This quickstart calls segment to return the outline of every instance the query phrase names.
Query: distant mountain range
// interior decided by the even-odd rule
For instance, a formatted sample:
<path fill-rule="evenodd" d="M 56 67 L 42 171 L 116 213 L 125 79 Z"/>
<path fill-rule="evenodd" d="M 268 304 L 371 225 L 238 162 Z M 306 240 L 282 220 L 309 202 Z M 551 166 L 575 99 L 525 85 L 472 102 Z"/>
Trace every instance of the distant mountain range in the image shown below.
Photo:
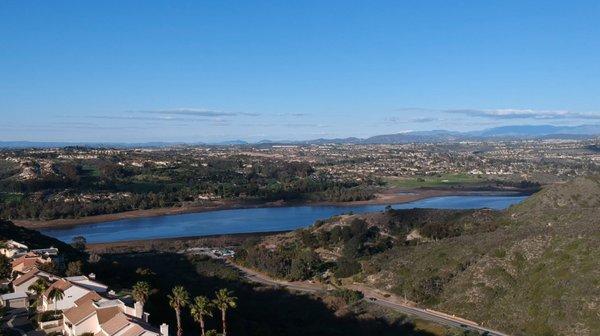
<path fill-rule="evenodd" d="M 523 125 L 521 126 L 503 126 L 476 131 L 462 132 L 442 130 L 402 132 L 394 134 L 378 135 L 366 138 L 349 137 L 345 138 L 303 140 L 297 141 L 280 141 L 264 140 L 254 143 L 241 140 L 234 140 L 210 143 L 200 142 L 193 143 L 175 142 L 152 142 L 138 143 L 110 142 L 105 143 L 99 142 L 41 142 L 19 141 L 0 141 L 0 148 L 50 148 L 74 146 L 101 147 L 126 148 L 131 147 L 165 147 L 199 145 L 228 146 L 257 144 L 258 145 L 287 144 L 323 144 L 327 143 L 342 144 L 396 144 L 411 143 L 444 142 L 476 140 L 545 139 L 584 139 L 600 136 L 600 125 L 563 126 L 541 125 Z"/>
<path fill-rule="evenodd" d="M 464 132 L 441 130 L 404 132 L 394 134 L 378 135 L 367 138 L 358 138 L 354 137 L 330 139 L 318 139 L 303 141 L 281 141 L 277 143 L 303 144 L 322 144 L 326 143 L 347 144 L 392 144 L 459 141 L 472 140 L 487 140 L 534 139 L 545 139 L 549 138 L 562 139 L 579 139 L 592 138 L 600 135 L 600 125 L 564 126 L 540 125 L 528 125 L 524 126 L 505 126 L 476 131 Z"/>
<path fill-rule="evenodd" d="M 422 131 L 407 132 L 392 134 L 372 136 L 368 138 L 362 139 L 352 137 L 343 139 L 320 139 L 303 142 L 306 143 L 346 143 L 369 144 L 392 144 L 409 143 L 440 142 L 474 140 L 484 140 L 536 139 L 552 138 L 565 139 L 576 139 L 589 138 L 600 136 L 600 125 L 564 126 L 540 125 L 526 125 L 522 126 L 502 126 L 478 131 L 462 132 L 442 130 Z"/>

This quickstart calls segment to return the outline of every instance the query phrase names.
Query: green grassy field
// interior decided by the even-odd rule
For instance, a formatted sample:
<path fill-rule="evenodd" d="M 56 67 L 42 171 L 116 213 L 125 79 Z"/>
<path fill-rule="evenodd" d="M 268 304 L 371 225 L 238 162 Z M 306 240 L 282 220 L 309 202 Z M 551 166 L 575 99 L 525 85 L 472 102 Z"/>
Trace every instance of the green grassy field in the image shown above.
<path fill-rule="evenodd" d="M 408 178 L 390 178 L 386 179 L 386 183 L 391 187 L 406 188 L 425 188 L 440 187 L 456 185 L 472 184 L 486 182 L 485 178 L 480 177 L 476 175 L 466 174 L 444 174 L 446 175 L 427 176 Z"/>

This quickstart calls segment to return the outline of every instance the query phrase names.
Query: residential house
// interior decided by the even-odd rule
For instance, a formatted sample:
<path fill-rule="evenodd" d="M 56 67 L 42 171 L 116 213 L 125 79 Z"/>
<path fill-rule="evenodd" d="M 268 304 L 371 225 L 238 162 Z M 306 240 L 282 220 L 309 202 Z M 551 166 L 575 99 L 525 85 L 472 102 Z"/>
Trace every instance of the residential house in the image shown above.
<path fill-rule="evenodd" d="M 0 254 L 4 255 L 9 258 L 15 258 L 26 253 L 27 253 L 28 249 L 27 245 L 22 244 L 12 240 L 7 240 L 7 242 L 6 240 L 1 248 L 0 246 Z"/>
<path fill-rule="evenodd" d="M 28 294 L 20 292 L 22 293 L 9 293 L 0 295 L 0 306 L 8 308 L 27 308 L 28 304 Z"/>
<path fill-rule="evenodd" d="M 50 285 L 47 290 L 43 293 L 41 309 L 42 311 L 55 310 L 65 310 L 75 306 L 75 301 L 83 297 L 93 291 L 73 283 L 64 279 L 59 279 Z M 49 295 L 54 288 L 62 290 L 63 294 L 63 298 L 55 302 Z"/>
<path fill-rule="evenodd" d="M 59 256 L 59 252 L 58 248 L 52 247 L 52 246 L 48 248 L 38 249 L 34 249 L 30 251 L 41 256 L 43 256 L 51 258 L 55 258 Z"/>
<path fill-rule="evenodd" d="M 37 250 L 25 253 L 12 261 L 13 271 L 17 276 L 12 282 L 14 293 L 0 295 L 0 304 L 5 307 L 16 308 L 27 308 L 30 296 L 35 293 L 29 290 L 30 286 L 40 279 L 45 279 L 50 285 L 41 296 L 41 303 L 38 307 L 38 311 L 50 311 L 56 309 L 62 311 L 62 319 L 43 322 L 52 328 L 60 326 L 63 335 L 74 336 L 91 333 L 95 336 L 168 336 L 168 325 L 164 324 L 157 328 L 151 326 L 148 322 L 149 315 L 143 311 L 142 303 L 136 302 L 132 308 L 119 299 L 111 299 L 103 297 L 99 293 L 110 293 L 107 286 L 95 280 L 94 274 L 62 278 L 41 270 L 37 266 L 46 262 L 57 255 L 57 250 L 52 249 Z M 62 298 L 55 300 L 49 294 L 56 289 L 62 290 Z"/>
<path fill-rule="evenodd" d="M 75 302 L 75 306 L 64 311 L 63 316 L 63 334 L 69 336 L 76 336 L 89 333 L 99 336 L 168 336 L 168 327 L 165 323 L 158 329 L 148 324 L 148 314 L 144 313 L 141 304 L 136 303 L 133 308 L 126 305 L 119 299 L 111 300 L 103 298 L 96 294 L 88 294 Z"/>
<path fill-rule="evenodd" d="M 12 283 L 14 293 L 26 293 L 33 294 L 28 288 L 40 278 L 44 278 L 49 283 L 54 282 L 60 278 L 54 275 L 38 269 L 34 267 L 25 273 L 18 276 Z"/>
<path fill-rule="evenodd" d="M 51 259 L 48 257 L 43 257 L 33 252 L 29 252 L 15 259 L 11 262 L 12 268 L 13 273 L 17 272 L 18 273 L 25 273 L 32 269 L 37 267 L 42 264 L 50 263 Z"/>
<path fill-rule="evenodd" d="M 95 276 L 93 273 L 88 276 L 80 276 L 66 277 L 65 280 L 98 293 L 104 293 L 108 291 L 108 286 L 105 285 L 96 281 L 95 280 Z"/>

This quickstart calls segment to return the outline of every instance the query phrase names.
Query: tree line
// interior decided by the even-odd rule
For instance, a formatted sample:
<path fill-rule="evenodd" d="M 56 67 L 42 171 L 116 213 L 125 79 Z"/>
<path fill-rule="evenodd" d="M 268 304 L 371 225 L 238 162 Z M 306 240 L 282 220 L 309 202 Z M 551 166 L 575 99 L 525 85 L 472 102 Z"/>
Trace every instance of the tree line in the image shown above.
<path fill-rule="evenodd" d="M 52 174 L 46 173 L 32 179 L 23 180 L 11 177 L 0 179 L 0 216 L 12 219 L 46 219 L 75 218 L 134 210 L 190 205 L 201 205 L 208 202 L 199 196 L 218 199 L 266 201 L 284 200 L 289 201 L 309 200 L 314 201 L 337 201 L 342 202 L 364 200 L 375 197 L 368 183 L 358 183 L 354 181 L 339 181 L 325 174 L 318 173 L 308 163 L 267 160 L 248 164 L 238 158 L 213 158 L 203 165 L 190 161 L 183 161 L 174 167 L 160 167 L 145 165 L 140 167 L 122 166 L 108 160 L 98 160 L 91 163 L 60 162 L 53 165 Z M 98 196 L 94 199 L 85 199 L 82 195 Z"/>

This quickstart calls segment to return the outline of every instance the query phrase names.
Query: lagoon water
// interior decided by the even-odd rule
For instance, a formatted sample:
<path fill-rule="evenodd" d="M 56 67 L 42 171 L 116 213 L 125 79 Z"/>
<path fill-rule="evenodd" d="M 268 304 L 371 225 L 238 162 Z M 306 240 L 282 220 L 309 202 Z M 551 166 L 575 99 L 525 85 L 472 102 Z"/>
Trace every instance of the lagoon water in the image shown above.
<path fill-rule="evenodd" d="M 222 234 L 280 231 L 297 229 L 311 225 L 318 219 L 325 219 L 335 215 L 352 212 L 357 213 L 380 211 L 384 209 L 386 205 L 364 205 L 342 206 L 307 205 L 300 206 L 222 210 L 144 218 L 128 219 L 76 226 L 66 228 L 44 229 L 40 232 L 69 243 L 76 236 L 84 236 L 89 243 L 95 243 L 131 240 L 199 236 Z M 454 196 L 434 197 L 412 202 L 392 205 L 394 209 L 426 208 L 453 209 L 474 209 L 479 208 L 504 209 L 525 199 L 527 196 Z"/>

